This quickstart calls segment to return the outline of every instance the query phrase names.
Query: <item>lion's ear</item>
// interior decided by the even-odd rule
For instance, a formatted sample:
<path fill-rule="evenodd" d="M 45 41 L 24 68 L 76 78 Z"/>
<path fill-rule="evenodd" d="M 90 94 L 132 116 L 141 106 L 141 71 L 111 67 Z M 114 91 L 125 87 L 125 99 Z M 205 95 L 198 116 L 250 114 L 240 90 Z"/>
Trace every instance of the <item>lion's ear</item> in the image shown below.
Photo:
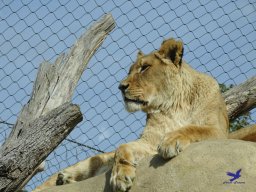
<path fill-rule="evenodd" d="M 144 57 L 144 54 L 140 49 L 137 54 L 137 57 L 138 59 L 142 57 L 143 55 Z"/>
<path fill-rule="evenodd" d="M 169 39 L 164 41 L 163 42 L 158 52 L 161 55 L 166 59 L 168 59 L 172 61 L 172 63 L 176 65 L 176 66 L 180 66 L 182 62 L 183 53 L 184 49 L 183 46 L 183 42 L 181 41 L 177 41 L 173 39 Z"/>

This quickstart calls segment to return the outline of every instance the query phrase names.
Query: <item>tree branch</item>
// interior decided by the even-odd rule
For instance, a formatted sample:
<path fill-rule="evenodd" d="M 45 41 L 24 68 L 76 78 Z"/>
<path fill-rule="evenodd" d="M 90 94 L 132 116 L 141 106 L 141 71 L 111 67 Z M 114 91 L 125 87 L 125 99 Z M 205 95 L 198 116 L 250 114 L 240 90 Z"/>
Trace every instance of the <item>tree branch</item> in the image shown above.
<path fill-rule="evenodd" d="M 234 120 L 234 119 L 256 107 L 256 77 L 251 78 L 245 82 L 239 85 L 234 87 L 223 94 L 227 106 L 228 114 L 230 121 Z"/>
<path fill-rule="evenodd" d="M 78 82 L 90 59 L 101 44 L 110 31 L 114 28 L 115 24 L 111 14 L 107 14 L 89 28 L 86 33 L 81 36 L 66 55 L 64 54 L 60 55 L 53 64 L 46 62 L 42 63 L 39 69 L 30 100 L 23 108 L 8 138 L 0 149 L 0 192 L 12 192 L 22 188 L 33 175 L 40 164 L 58 145 L 73 129 L 83 118 L 78 106 L 70 104 L 73 93 Z"/>
<path fill-rule="evenodd" d="M 30 176 L 34 169 L 31 169 L 41 161 L 48 156 L 49 152 L 56 148 L 59 144 L 70 132 L 75 125 L 82 121 L 82 115 L 77 105 L 66 103 L 46 114 L 32 121 L 24 123 L 19 127 L 20 131 L 12 145 L 4 145 L 0 150 L 1 157 L 0 160 L 0 191 L 15 191 L 20 184 L 23 183 L 24 178 Z"/>

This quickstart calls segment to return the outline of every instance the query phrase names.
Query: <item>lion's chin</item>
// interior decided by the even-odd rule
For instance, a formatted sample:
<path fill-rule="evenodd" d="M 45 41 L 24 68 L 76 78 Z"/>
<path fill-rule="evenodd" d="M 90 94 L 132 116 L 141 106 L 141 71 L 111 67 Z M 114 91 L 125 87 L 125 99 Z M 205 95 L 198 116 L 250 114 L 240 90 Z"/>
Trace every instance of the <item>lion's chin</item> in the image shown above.
<path fill-rule="evenodd" d="M 133 102 L 125 102 L 125 107 L 128 112 L 134 112 L 142 110 L 142 104 L 140 104 Z"/>
<path fill-rule="evenodd" d="M 125 97 L 124 96 L 125 107 L 128 112 L 133 112 L 142 110 L 146 105 L 147 107 L 148 102 L 146 101 L 141 100 L 137 99 L 132 99 Z"/>

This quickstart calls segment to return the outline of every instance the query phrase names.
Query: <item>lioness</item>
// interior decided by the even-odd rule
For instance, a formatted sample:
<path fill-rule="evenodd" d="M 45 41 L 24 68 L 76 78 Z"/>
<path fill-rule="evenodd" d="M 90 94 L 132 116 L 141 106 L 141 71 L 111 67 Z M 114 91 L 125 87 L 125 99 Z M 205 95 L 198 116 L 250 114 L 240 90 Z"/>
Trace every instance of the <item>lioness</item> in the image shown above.
<path fill-rule="evenodd" d="M 65 169 L 49 178 L 45 183 L 34 190 L 37 191 L 56 185 L 60 185 L 77 182 L 102 173 L 112 168 L 112 173 L 110 181 L 114 191 L 126 191 L 131 188 L 135 175 L 137 163 L 143 158 L 150 155 L 158 154 L 167 159 L 175 157 L 191 143 L 208 139 L 224 138 L 228 138 L 228 131 L 229 123 L 227 115 L 226 106 L 220 92 L 218 83 L 211 77 L 196 71 L 189 66 L 186 62 L 182 60 L 183 52 L 183 42 L 172 39 L 164 40 L 159 50 L 146 55 L 139 51 L 136 62 L 131 67 L 128 76 L 120 84 L 119 89 L 121 90 L 127 110 L 131 112 L 141 110 L 148 114 L 145 128 L 141 137 L 137 140 L 129 143 L 123 144 L 114 152 L 96 155 Z"/>

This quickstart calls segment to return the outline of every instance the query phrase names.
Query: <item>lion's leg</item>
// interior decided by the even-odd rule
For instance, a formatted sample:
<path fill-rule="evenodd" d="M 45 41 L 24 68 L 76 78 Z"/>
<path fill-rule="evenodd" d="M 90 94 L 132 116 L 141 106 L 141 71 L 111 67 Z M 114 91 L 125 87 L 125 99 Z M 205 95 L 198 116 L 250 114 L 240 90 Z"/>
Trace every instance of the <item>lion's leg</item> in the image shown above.
<path fill-rule="evenodd" d="M 225 138 L 225 135 L 220 135 L 220 131 L 213 127 L 202 126 L 198 126 L 190 125 L 192 126 L 187 126 L 182 128 L 179 130 L 167 133 L 158 147 L 158 152 L 163 158 L 168 159 L 169 159 L 176 156 L 187 147 L 191 143 L 200 141 L 212 138 Z"/>
<path fill-rule="evenodd" d="M 62 185 L 72 183 L 90 178 L 91 177 L 95 176 L 107 171 L 108 170 L 113 166 L 114 152 L 110 152 L 112 153 L 106 153 L 97 155 L 89 158 L 63 170 L 59 173 L 56 181 L 56 185 Z"/>
<path fill-rule="evenodd" d="M 132 183 L 135 177 L 136 166 L 139 161 L 143 158 L 150 155 L 151 154 L 156 154 L 156 150 L 153 149 L 153 147 L 140 140 L 121 145 L 116 151 L 115 156 L 110 182 L 113 188 L 113 191 L 126 191 L 130 189 L 132 185 Z"/>
<path fill-rule="evenodd" d="M 251 141 L 256 142 L 256 125 L 250 125 L 246 127 L 245 127 L 233 132 L 229 133 L 228 136 L 229 139 L 238 139 L 247 141 Z"/>
<path fill-rule="evenodd" d="M 86 179 L 102 173 L 107 171 L 108 170 L 113 166 L 114 158 L 114 152 L 109 152 L 111 153 L 105 153 L 94 156 L 87 159 L 79 162 L 71 166 L 52 176 L 45 182 L 41 185 L 37 187 L 34 191 L 38 191 L 54 186 L 58 185 L 62 185 L 72 183 Z"/>

